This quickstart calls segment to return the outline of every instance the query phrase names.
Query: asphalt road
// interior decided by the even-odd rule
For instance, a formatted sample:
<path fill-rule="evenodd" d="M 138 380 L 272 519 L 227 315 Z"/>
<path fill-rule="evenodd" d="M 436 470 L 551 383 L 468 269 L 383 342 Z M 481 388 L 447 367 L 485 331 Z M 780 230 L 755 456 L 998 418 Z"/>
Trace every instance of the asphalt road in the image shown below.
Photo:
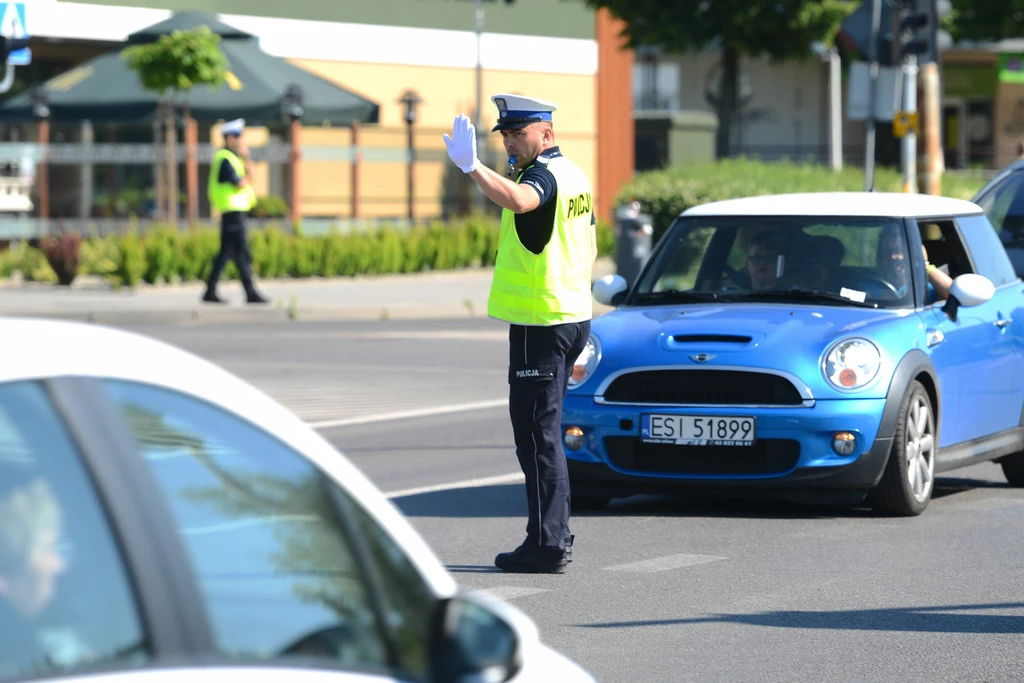
<path fill-rule="evenodd" d="M 464 587 L 488 591 L 517 605 L 535 619 L 546 642 L 584 665 L 601 681 L 929 681 L 1010 681 L 1024 678 L 1024 490 L 1009 489 L 997 465 L 981 464 L 940 477 L 932 503 L 922 516 L 909 519 L 876 518 L 866 511 L 826 509 L 765 501 L 692 501 L 644 497 L 617 501 L 604 511 L 573 517 L 574 561 L 567 574 L 554 576 L 505 575 L 492 568 L 494 554 L 517 546 L 525 533 L 525 502 L 506 409 L 506 328 L 490 320 L 419 322 L 404 321 L 136 328 L 210 358 L 263 388 L 317 427 L 395 500 Z"/>

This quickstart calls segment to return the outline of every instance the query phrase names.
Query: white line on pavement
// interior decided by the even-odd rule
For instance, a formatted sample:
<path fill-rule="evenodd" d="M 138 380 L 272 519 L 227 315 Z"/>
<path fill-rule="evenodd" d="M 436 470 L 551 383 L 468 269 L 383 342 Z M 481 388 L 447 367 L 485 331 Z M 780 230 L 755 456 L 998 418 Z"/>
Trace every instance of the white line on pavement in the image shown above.
<path fill-rule="evenodd" d="M 499 586 L 497 587 L 476 591 L 473 592 L 480 594 L 484 594 L 490 597 L 500 600 L 505 601 L 551 591 L 551 589 L 511 586 Z"/>
<path fill-rule="evenodd" d="M 516 473 L 447 483 L 395 491 L 383 493 L 387 498 L 395 498 L 456 489 L 500 485 L 522 482 L 526 479 L 520 471 Z"/>
<path fill-rule="evenodd" d="M 342 426 L 356 425 L 422 417 L 502 407 L 508 405 L 508 398 L 447 405 L 386 413 L 380 413 L 343 419 L 307 422 L 309 426 L 315 429 L 323 429 Z"/>
<path fill-rule="evenodd" d="M 616 571 L 654 572 L 665 571 L 710 562 L 727 559 L 723 557 L 681 554 L 647 560 L 635 563 L 605 567 L 604 570 Z"/>

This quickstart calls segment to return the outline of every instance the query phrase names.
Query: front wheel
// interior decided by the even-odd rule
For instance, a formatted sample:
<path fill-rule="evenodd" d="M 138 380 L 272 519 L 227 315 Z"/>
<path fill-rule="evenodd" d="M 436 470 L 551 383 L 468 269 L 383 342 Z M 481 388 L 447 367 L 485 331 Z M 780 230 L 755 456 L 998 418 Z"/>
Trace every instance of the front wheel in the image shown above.
<path fill-rule="evenodd" d="M 935 419 L 929 396 L 921 383 L 915 380 L 911 385 L 900 406 L 900 415 L 886 468 L 881 481 L 872 492 L 873 507 L 876 511 L 898 516 L 915 516 L 923 513 L 931 498 L 934 485 L 934 458 L 937 446 L 935 435 Z"/>
<path fill-rule="evenodd" d="M 1010 485 L 1014 487 L 1024 487 L 1024 452 L 1002 457 L 999 461 L 1005 477 Z"/>

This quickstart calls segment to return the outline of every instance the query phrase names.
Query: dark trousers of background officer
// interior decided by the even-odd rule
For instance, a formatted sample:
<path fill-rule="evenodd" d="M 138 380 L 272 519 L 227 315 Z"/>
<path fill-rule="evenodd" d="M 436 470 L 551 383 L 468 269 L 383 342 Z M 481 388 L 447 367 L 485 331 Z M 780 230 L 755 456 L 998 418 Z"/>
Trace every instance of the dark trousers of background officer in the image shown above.
<path fill-rule="evenodd" d="M 246 232 L 245 213 L 237 211 L 222 213 L 220 231 L 220 250 L 214 262 L 207 286 L 207 295 L 215 294 L 219 277 L 229 260 L 233 260 L 237 266 L 242 284 L 248 298 L 253 299 L 258 298 L 258 294 L 253 283 L 251 266 L 252 258 Z"/>
<path fill-rule="evenodd" d="M 549 326 L 533 326 L 511 325 L 509 334 L 510 348 L 510 413 L 518 459 L 525 477 L 528 505 L 527 544 L 562 549 L 569 543 L 570 494 L 567 469 L 560 430 L 563 404 L 569 378 L 576 359 L 584 349 L 590 333 L 590 321 Z"/>

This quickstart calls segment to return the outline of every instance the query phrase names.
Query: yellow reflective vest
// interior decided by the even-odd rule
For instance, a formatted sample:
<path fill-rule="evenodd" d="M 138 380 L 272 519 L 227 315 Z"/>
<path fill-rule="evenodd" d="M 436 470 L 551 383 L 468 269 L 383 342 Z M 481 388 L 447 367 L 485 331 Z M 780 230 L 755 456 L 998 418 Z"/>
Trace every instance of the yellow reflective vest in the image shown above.
<path fill-rule="evenodd" d="M 535 254 L 522 245 L 515 226 L 515 213 L 508 209 L 503 209 L 495 268 L 488 301 L 488 316 L 515 324 L 545 326 L 590 320 L 593 312 L 591 286 L 592 269 L 597 253 L 595 228 L 592 221 L 594 208 L 590 182 L 581 169 L 567 158 L 559 156 L 545 161 L 539 159 L 555 177 L 557 188 L 555 219 L 550 240 L 540 254 Z"/>
<path fill-rule="evenodd" d="M 220 148 L 212 158 L 208 184 L 208 196 L 212 207 L 220 214 L 237 211 L 248 212 L 256 203 L 255 192 L 250 184 L 240 188 L 231 183 L 218 183 L 219 171 L 223 160 L 227 158 L 240 178 L 245 176 L 244 164 L 238 156 L 226 148 Z"/>

